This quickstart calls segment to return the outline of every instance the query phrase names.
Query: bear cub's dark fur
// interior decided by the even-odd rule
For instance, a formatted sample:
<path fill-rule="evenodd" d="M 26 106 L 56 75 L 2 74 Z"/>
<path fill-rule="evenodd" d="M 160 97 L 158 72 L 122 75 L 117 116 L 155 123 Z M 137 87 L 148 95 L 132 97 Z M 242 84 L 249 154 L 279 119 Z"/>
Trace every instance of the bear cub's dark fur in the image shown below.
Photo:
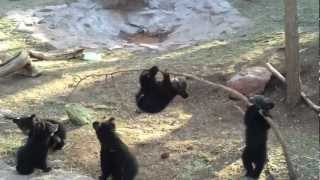
<path fill-rule="evenodd" d="M 244 167 L 246 170 L 246 176 L 257 179 L 260 175 L 264 167 L 266 161 L 267 155 L 267 140 L 268 130 L 271 126 L 269 124 L 261 114 L 266 115 L 264 116 L 269 116 L 269 110 L 274 107 L 274 103 L 268 98 L 261 95 L 256 95 L 249 99 L 252 105 L 248 107 L 245 113 L 244 122 L 246 128 L 245 133 L 246 141 L 246 145 L 244 151 L 242 155 L 242 159 Z"/>
<path fill-rule="evenodd" d="M 50 139 L 49 144 L 49 148 L 53 150 L 53 151 L 60 150 L 62 149 L 65 144 L 66 134 L 66 130 L 63 124 L 57 121 L 50 119 L 42 119 L 40 120 L 47 124 L 57 124 L 58 126 L 58 130 Z M 33 123 L 35 121 L 39 121 L 39 117 L 38 119 L 35 114 L 33 114 L 29 116 L 15 117 L 17 118 L 11 118 L 16 125 L 21 129 L 24 134 L 28 135 L 31 129 L 32 129 Z"/>
<path fill-rule="evenodd" d="M 106 180 L 110 175 L 112 178 L 112 180 L 133 180 L 138 172 L 138 166 L 137 161 L 133 154 L 129 150 L 126 144 L 124 144 L 115 131 L 116 129 L 113 116 L 109 120 L 102 122 L 97 121 L 93 122 L 93 127 L 95 130 L 96 134 L 101 146 L 100 157 L 100 162 L 102 174 L 99 178 L 101 180 Z"/>
<path fill-rule="evenodd" d="M 35 120 L 33 119 L 31 123 L 31 127 L 26 144 L 18 149 L 17 154 L 17 164 L 16 169 L 19 174 L 27 175 L 32 173 L 35 168 L 41 169 L 45 172 L 49 172 L 51 169 L 47 164 L 47 157 L 50 138 L 54 135 L 58 129 L 58 125 L 56 124 L 46 123 L 42 121 Z"/>
<path fill-rule="evenodd" d="M 186 91 L 187 85 L 185 81 L 178 79 L 170 79 L 170 75 L 166 72 L 162 72 L 163 79 L 162 81 L 156 80 L 156 76 L 160 69 L 156 66 L 154 66 L 148 70 L 144 70 L 140 75 L 139 79 L 140 85 L 140 89 L 136 96 L 136 103 L 140 110 L 149 113 L 157 113 L 161 111 L 166 108 L 169 103 L 173 100 L 176 95 L 179 95 L 184 98 L 188 98 L 188 94 Z"/>

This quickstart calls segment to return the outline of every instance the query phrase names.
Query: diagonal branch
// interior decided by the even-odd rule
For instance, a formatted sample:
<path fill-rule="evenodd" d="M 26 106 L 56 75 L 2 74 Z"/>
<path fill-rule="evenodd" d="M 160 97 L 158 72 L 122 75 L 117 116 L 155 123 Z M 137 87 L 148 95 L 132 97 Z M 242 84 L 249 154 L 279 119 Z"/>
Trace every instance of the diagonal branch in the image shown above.
<path fill-rule="evenodd" d="M 320 106 L 318 105 L 317 105 L 310 100 L 305 93 L 301 91 L 300 94 L 303 100 L 315 111 L 319 113 L 320 113 Z M 279 72 L 269 63 L 266 63 L 267 68 L 271 71 L 273 75 L 277 77 L 280 81 L 286 84 L 286 78 Z"/>

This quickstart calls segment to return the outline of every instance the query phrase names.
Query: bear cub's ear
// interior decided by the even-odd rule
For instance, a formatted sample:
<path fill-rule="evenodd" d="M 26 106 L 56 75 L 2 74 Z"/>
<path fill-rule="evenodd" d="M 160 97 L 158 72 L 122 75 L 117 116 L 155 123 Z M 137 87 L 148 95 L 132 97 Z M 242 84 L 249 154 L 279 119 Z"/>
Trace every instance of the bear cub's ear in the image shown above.
<path fill-rule="evenodd" d="M 97 121 L 96 121 L 92 123 L 92 127 L 96 130 L 98 130 L 100 126 L 101 123 Z"/>

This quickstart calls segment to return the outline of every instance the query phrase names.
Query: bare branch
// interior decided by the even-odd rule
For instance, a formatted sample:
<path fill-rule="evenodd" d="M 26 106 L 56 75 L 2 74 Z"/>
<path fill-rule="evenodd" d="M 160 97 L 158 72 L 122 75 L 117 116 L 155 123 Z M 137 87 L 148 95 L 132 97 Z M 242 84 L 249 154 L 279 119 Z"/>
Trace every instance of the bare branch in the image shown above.
<path fill-rule="evenodd" d="M 275 134 L 283 150 L 284 154 L 286 160 L 289 173 L 289 175 L 292 179 L 296 179 L 296 173 L 293 167 L 288 151 L 287 144 L 280 132 L 279 128 L 278 127 L 270 117 L 267 117 L 262 114 L 260 115 L 263 115 L 269 124 L 270 124 L 271 128 Z M 237 97 L 241 100 L 249 107 L 250 103 L 247 97 L 237 91 L 225 86 L 224 85 L 215 83 L 204 79 L 190 74 L 180 73 L 166 72 L 168 73 L 177 76 L 182 76 L 202 82 L 216 88 L 220 88 L 229 93 L 232 94 Z M 73 91 L 69 94 L 68 98 L 69 98 L 82 81 L 83 81 L 89 78 L 102 76 L 106 76 L 106 77 L 121 73 L 124 73 L 133 72 L 145 70 L 146 69 L 132 69 L 128 70 L 122 70 L 109 73 L 97 74 L 93 74 L 82 77 L 75 85 Z M 243 113 L 244 111 L 240 109 L 242 108 L 237 108 L 237 106 L 234 106 L 238 109 Z"/>
<path fill-rule="evenodd" d="M 277 125 L 270 117 L 264 116 L 264 117 L 270 125 L 274 133 L 280 144 L 282 148 L 287 165 L 289 175 L 290 179 L 291 180 L 296 180 L 297 178 L 297 174 L 293 166 L 293 164 L 291 160 L 289 155 L 287 142 L 284 139 Z"/>
<path fill-rule="evenodd" d="M 320 106 L 318 105 L 317 105 L 310 100 L 305 93 L 301 91 L 300 94 L 303 100 L 315 111 L 319 113 L 320 111 Z M 279 72 L 269 63 L 266 63 L 267 68 L 271 71 L 273 75 L 277 77 L 280 81 L 286 84 L 286 78 Z"/>
<path fill-rule="evenodd" d="M 57 50 L 49 52 L 43 52 L 31 50 L 28 51 L 30 57 L 35 58 L 39 60 L 64 60 L 78 58 L 82 56 L 83 52 L 86 49 L 82 48 L 71 48 L 73 49 L 69 49 L 57 51 Z"/>
<path fill-rule="evenodd" d="M 67 102 L 68 101 L 80 84 L 82 82 L 90 78 L 100 77 L 105 76 L 107 79 L 107 77 L 111 77 L 116 74 L 132 72 L 135 72 L 145 70 L 143 69 L 130 69 L 128 70 L 122 70 L 109 73 L 93 74 L 86 75 L 83 77 L 81 77 L 77 75 L 76 77 L 80 78 L 79 79 L 78 81 L 74 82 L 74 85 L 72 85 L 73 89 L 72 90 L 66 98 Z"/>
<path fill-rule="evenodd" d="M 234 95 L 247 104 L 250 104 L 247 97 L 237 91 L 233 89 L 228 87 L 221 84 L 218 84 L 204 79 L 190 74 L 182 73 L 176 73 L 170 72 L 168 73 L 174 75 L 178 76 L 182 76 L 187 77 L 191 79 L 197 80 L 204 83 L 208 84 L 216 88 L 220 88 L 224 90 L 230 94 L 232 94 Z"/>

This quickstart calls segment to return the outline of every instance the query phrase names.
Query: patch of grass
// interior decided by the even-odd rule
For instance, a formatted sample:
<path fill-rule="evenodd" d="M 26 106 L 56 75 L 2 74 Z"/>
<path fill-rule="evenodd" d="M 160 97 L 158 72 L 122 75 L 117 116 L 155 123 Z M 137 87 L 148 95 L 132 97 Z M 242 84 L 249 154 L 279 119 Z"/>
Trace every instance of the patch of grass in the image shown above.
<path fill-rule="evenodd" d="M 7 155 L 13 154 L 15 153 L 19 146 L 20 148 L 21 144 L 21 136 L 17 134 L 13 133 L 9 133 L 8 135 L 0 135 L 0 157 L 9 156 Z"/>
<path fill-rule="evenodd" d="M 257 0 L 253 1 L 237 0 L 228 0 L 233 6 L 239 10 L 241 14 L 247 17 L 252 20 L 253 20 L 254 24 L 252 34 L 259 34 L 263 32 L 267 33 L 268 32 L 282 32 L 284 28 L 284 0 Z M 299 31 L 318 31 L 317 23 L 319 14 L 319 1 L 315 0 L 298 0 L 298 13 Z"/>
<path fill-rule="evenodd" d="M 0 52 L 3 51 L 14 51 L 21 48 L 25 48 L 26 47 L 25 38 L 24 34 L 20 33 L 15 31 L 16 25 L 13 21 L 11 21 L 6 18 L 0 18 L 0 41 L 1 43 L 0 48 Z"/>

